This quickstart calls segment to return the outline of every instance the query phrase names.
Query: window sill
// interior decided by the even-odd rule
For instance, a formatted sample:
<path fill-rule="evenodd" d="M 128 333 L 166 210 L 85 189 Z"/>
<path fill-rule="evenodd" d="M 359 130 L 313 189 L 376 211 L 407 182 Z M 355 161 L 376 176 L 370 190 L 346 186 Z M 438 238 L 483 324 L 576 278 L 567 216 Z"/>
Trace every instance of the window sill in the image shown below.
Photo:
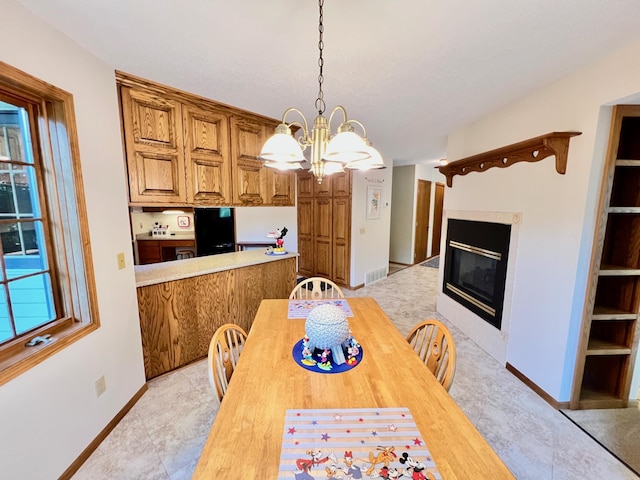
<path fill-rule="evenodd" d="M 96 323 L 79 323 L 67 318 L 48 325 L 26 337 L 20 338 L 4 346 L 0 353 L 0 386 L 1 386 L 18 376 L 95 330 L 100 326 Z M 50 334 L 52 339 L 49 343 L 28 347 L 24 345 L 34 337 Z"/>

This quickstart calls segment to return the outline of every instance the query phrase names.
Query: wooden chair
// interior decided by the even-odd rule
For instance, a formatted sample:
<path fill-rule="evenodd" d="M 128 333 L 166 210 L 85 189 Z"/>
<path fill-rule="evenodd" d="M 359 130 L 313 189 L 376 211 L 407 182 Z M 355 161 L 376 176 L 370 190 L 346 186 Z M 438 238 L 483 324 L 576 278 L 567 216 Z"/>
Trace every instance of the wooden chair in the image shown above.
<path fill-rule="evenodd" d="M 320 277 L 310 277 L 299 283 L 291 292 L 289 299 L 312 299 L 314 300 L 325 299 L 344 298 L 344 295 L 340 288 L 333 282 L 331 280 Z"/>
<path fill-rule="evenodd" d="M 234 324 L 225 324 L 218 328 L 214 334 L 210 343 L 208 354 L 209 377 L 212 388 L 215 388 L 217 394 L 221 402 L 225 394 L 230 380 L 237 363 L 247 337 L 246 332 L 240 327 Z"/>
<path fill-rule="evenodd" d="M 448 392 L 453 380 L 455 372 L 456 360 L 455 344 L 452 335 L 445 325 L 435 319 L 427 319 L 417 324 L 408 335 L 406 339 L 429 369 Z"/>

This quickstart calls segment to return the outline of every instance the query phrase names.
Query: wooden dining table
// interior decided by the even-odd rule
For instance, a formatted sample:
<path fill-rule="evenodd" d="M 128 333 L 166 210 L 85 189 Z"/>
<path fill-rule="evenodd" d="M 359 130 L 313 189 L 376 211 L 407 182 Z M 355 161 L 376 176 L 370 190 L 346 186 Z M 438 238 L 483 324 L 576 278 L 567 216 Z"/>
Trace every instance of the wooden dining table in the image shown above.
<path fill-rule="evenodd" d="M 238 363 L 199 460 L 193 478 L 202 480 L 217 479 L 277 479 L 287 409 L 381 408 L 404 407 L 408 408 L 437 468 L 443 479 L 514 479 L 513 475 L 449 395 L 422 362 L 373 298 L 347 298 L 348 303 L 354 315 L 348 319 L 353 336 L 361 344 L 363 356 L 359 364 L 344 373 L 323 374 L 306 370 L 292 358 L 292 348 L 305 334 L 305 319 L 288 319 L 288 300 L 262 300 Z M 323 466 L 322 473 L 315 478 L 325 478 Z"/>

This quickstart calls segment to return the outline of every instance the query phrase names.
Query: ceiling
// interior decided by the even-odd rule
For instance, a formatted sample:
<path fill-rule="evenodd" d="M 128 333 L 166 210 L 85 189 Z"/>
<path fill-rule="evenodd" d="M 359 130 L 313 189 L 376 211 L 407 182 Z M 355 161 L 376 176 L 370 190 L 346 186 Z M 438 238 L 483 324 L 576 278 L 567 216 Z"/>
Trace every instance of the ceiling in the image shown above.
<path fill-rule="evenodd" d="M 343 105 L 350 116 L 364 123 L 368 135 L 385 159 L 393 159 L 395 165 L 420 163 L 445 157 L 446 134 L 558 79 L 614 49 L 639 38 L 640 2 L 636 0 L 326 0 L 324 7 L 324 95 L 328 114 L 335 105 Z M 116 69 L 278 119 L 286 108 L 294 106 L 302 110 L 310 123 L 315 115 L 314 105 L 318 90 L 318 4 L 313 0 L 189 0 L 16 0 Z"/>

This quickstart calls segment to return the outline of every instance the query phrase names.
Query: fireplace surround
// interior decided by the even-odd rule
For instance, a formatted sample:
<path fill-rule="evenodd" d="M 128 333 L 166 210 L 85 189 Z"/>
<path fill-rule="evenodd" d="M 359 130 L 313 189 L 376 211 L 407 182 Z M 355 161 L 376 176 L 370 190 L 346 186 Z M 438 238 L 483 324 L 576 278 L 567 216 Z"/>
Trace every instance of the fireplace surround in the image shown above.
<path fill-rule="evenodd" d="M 470 310 L 499 330 L 501 329 L 504 296 L 511 229 L 511 225 L 470 220 L 450 219 L 448 221 L 444 268 L 443 293 Z"/>

